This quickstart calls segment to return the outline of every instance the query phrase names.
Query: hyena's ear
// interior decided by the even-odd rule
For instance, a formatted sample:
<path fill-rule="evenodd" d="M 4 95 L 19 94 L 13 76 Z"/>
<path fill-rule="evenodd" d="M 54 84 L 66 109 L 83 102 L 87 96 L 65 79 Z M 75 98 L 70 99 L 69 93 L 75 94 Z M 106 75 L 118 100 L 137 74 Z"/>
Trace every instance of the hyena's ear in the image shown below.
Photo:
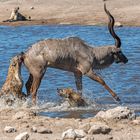
<path fill-rule="evenodd" d="M 10 64 L 11 66 L 15 66 L 16 65 L 16 61 L 15 63 L 14 58 L 11 58 L 10 60 Z"/>
<path fill-rule="evenodd" d="M 12 66 L 16 66 L 16 62 L 12 60 L 11 59 L 11 64 Z"/>
<path fill-rule="evenodd" d="M 61 88 L 57 88 L 57 92 L 59 93 L 63 91 L 62 90 Z"/>
<path fill-rule="evenodd" d="M 68 98 L 70 97 L 70 96 L 69 92 L 68 94 L 65 95 L 67 99 Z"/>

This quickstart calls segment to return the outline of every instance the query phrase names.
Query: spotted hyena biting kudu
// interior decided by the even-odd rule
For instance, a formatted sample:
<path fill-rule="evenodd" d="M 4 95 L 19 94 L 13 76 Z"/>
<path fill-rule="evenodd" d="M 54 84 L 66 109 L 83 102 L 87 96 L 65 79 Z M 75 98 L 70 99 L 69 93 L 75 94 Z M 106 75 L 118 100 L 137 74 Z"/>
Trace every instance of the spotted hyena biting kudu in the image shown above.
<path fill-rule="evenodd" d="M 22 59 L 20 55 L 18 55 L 14 57 L 11 60 L 10 65 L 8 71 L 7 77 L 0 91 L 0 97 L 3 96 L 8 96 L 12 95 L 12 96 L 20 98 L 25 97 L 25 94 L 22 93 L 23 82 L 21 76 L 21 69 Z"/>

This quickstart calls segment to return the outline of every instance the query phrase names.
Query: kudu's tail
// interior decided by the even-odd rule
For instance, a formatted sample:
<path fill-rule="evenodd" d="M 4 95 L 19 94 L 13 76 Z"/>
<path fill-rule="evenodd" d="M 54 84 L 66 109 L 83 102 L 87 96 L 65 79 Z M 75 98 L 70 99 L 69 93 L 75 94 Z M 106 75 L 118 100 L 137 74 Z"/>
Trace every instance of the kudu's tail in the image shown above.
<path fill-rule="evenodd" d="M 121 47 L 121 41 L 119 37 L 117 35 L 114 30 L 114 25 L 115 21 L 114 18 L 106 8 L 106 4 L 104 2 L 104 9 L 106 13 L 107 14 L 109 19 L 108 28 L 110 33 L 113 37 L 115 40 L 115 46 L 119 48 Z"/>
<path fill-rule="evenodd" d="M 19 55 L 22 62 L 24 62 L 25 54 L 24 52 L 21 52 Z"/>

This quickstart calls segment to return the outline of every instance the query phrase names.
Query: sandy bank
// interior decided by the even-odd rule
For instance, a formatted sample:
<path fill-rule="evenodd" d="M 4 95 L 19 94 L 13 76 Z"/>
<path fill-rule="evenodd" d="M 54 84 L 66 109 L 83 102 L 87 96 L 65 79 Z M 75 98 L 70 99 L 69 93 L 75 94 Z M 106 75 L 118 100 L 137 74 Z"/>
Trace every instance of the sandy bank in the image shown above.
<path fill-rule="evenodd" d="M 43 24 L 77 24 L 88 25 L 105 24 L 108 22 L 107 17 L 104 12 L 103 7 L 103 0 L 81 0 L 83 1 L 77 0 L 58 0 L 56 1 L 48 0 L 2 0 L 0 2 L 0 17 L 1 25 L 22 25 Z M 140 0 L 114 0 L 106 0 L 106 3 L 108 8 L 114 16 L 117 22 L 121 22 L 123 25 L 140 26 Z M 6 23 L 1 22 L 7 19 L 10 17 L 11 9 L 15 7 L 15 6 L 19 6 L 20 8 L 20 12 L 31 17 L 33 21 L 29 22 Z"/>
<path fill-rule="evenodd" d="M 140 139 L 140 133 L 139 135 L 140 129 L 140 119 L 139 117 L 135 119 L 129 119 L 121 117 L 123 119 L 115 120 L 110 119 L 106 120 L 103 118 L 94 118 L 96 117 L 84 119 L 80 119 L 68 118 L 70 119 L 62 118 L 54 118 L 39 116 L 35 114 L 35 113 L 28 109 L 1 109 L 0 112 L 0 121 L 1 119 L 0 128 L 0 139 L 3 140 L 9 140 L 9 137 L 11 140 L 13 139 L 19 134 L 23 132 L 27 132 L 29 135 L 29 139 L 32 140 L 38 140 L 36 139 L 43 140 L 61 140 L 62 138 L 62 133 L 67 130 L 69 129 L 74 130 L 82 130 L 86 136 L 95 140 L 111 140 L 109 139 L 118 140 L 136 140 Z M 6 126 L 11 126 L 15 128 L 17 132 L 7 133 L 4 130 Z M 102 129 L 103 130 L 93 131 L 93 126 L 95 130 L 96 128 L 97 130 L 97 125 L 101 125 Z M 40 131 L 45 131 L 44 135 Z M 78 139 L 78 138 L 75 140 L 82 140 L 82 138 Z M 37 132 L 33 131 L 37 128 Z M 121 111 L 123 115 L 123 111 Z M 83 135 L 83 133 L 80 134 Z M 108 127 L 107 129 L 105 128 Z M 102 131 L 104 132 L 99 132 Z M 86 139 L 89 140 L 91 139 Z"/>

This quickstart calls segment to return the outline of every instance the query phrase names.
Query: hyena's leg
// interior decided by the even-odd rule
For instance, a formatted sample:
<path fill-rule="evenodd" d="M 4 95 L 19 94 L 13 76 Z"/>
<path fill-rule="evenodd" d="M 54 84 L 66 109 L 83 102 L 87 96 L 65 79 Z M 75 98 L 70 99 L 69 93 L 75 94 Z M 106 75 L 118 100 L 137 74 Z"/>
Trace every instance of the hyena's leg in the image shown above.
<path fill-rule="evenodd" d="M 31 87 L 33 82 L 33 78 L 32 74 L 30 74 L 28 80 L 25 85 L 26 86 L 27 96 L 29 96 L 31 92 L 30 89 L 31 91 Z"/>
<path fill-rule="evenodd" d="M 79 92 L 82 96 L 82 72 L 78 70 L 74 72 L 75 79 L 76 87 L 78 91 L 78 94 Z"/>
<path fill-rule="evenodd" d="M 99 83 L 103 86 L 104 86 L 105 89 L 108 90 L 108 91 L 113 97 L 116 101 L 120 101 L 120 100 L 116 93 L 113 91 L 112 90 L 105 82 L 101 77 L 97 75 L 91 70 L 86 74 L 86 75 L 93 80 Z"/>

